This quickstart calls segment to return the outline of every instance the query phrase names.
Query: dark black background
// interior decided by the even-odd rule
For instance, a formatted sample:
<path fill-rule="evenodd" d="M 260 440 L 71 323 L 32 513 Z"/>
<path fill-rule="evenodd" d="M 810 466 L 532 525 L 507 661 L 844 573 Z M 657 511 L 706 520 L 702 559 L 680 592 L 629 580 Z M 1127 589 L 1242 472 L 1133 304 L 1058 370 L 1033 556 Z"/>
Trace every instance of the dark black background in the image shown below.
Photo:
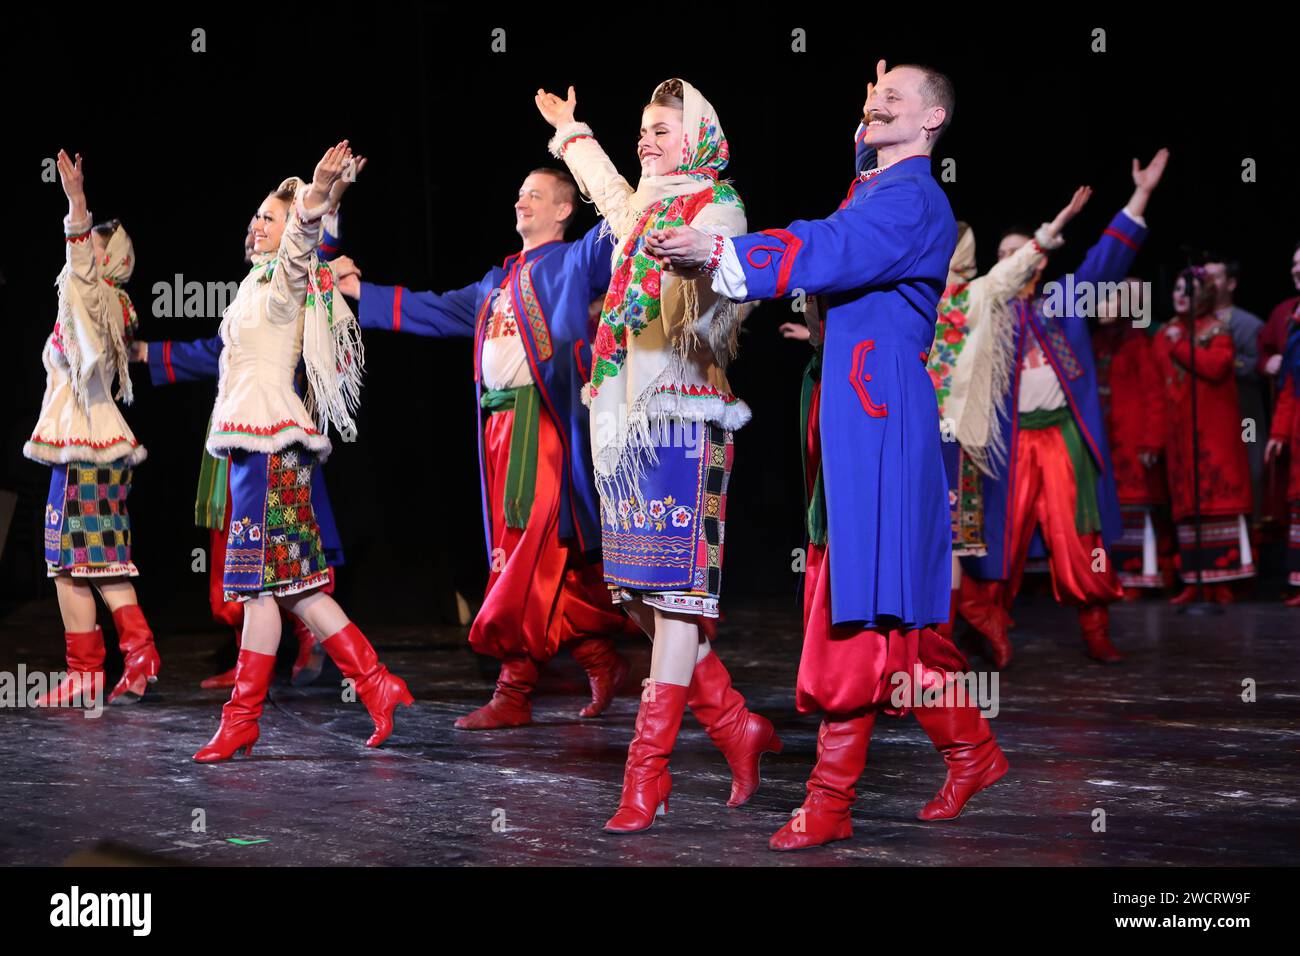
<path fill-rule="evenodd" d="M 578 87 L 578 111 L 631 179 L 640 105 L 666 76 L 687 77 L 714 103 L 732 146 L 731 174 L 756 229 L 832 212 L 853 175 L 851 138 L 876 58 L 925 61 L 951 74 L 958 92 L 955 120 L 935 156 L 956 158 L 956 181 L 945 185 L 957 215 L 975 226 L 982 270 L 991 265 L 1001 228 L 1049 219 L 1081 182 L 1096 190 L 1048 272 L 1071 268 L 1131 192 L 1130 160 L 1170 146 L 1173 159 L 1147 214 L 1153 232 L 1135 270 L 1157 284 L 1157 321 L 1168 315 L 1168 281 L 1185 245 L 1227 248 L 1244 262 L 1239 303 L 1261 315 L 1292 291 L 1287 268 L 1298 225 L 1291 44 L 1283 26 L 1219 13 L 1148 22 L 1094 8 L 985 5 L 965 18 L 927 5 L 862 6 L 728 7 L 715 19 L 689 6 L 479 8 L 326 3 L 306 6 L 241 5 L 237 13 L 132 13 L 122 4 L 44 12 L 7 30 L 0 251 L 4 373 L 0 378 L 0 487 L 19 490 L 19 510 L 0 564 L 0 600 L 48 595 L 40 553 L 40 521 L 49 470 L 21 457 L 43 395 L 42 345 L 52 325 L 66 201 L 58 184 L 41 182 L 42 162 L 61 147 L 84 154 L 88 203 L 97 220 L 120 216 L 134 239 L 139 265 L 130 286 L 147 340 L 213 335 L 218 319 L 157 319 L 151 314 L 155 281 L 238 281 L 246 222 L 262 197 L 286 175 L 308 176 L 325 147 L 344 137 L 373 161 L 344 203 L 343 244 L 372 281 L 443 290 L 466 285 L 518 247 L 511 205 L 527 170 L 546 162 L 549 130 L 532 103 L 536 88 Z M 325 471 L 347 552 L 339 596 L 361 620 L 409 623 L 447 617 L 453 587 L 475 598 L 485 576 L 477 487 L 470 343 L 376 333 L 367 335 L 368 372 L 356 443 L 338 443 Z M 754 410 L 754 421 L 738 434 L 727 531 L 726 590 L 730 595 L 795 593 L 789 553 L 801 544 L 796 401 L 807 348 L 777 335 L 786 307 L 769 303 L 751 317 L 730 381 Z M 201 611 L 207 577 L 190 572 L 191 550 L 207 540 L 192 524 L 194 487 L 213 385 L 153 387 L 139 368 L 129 423 L 149 449 L 130 500 L 142 602 Z M 807 30 L 807 53 L 790 51 L 794 27 Z M 194 27 L 206 29 L 207 52 L 190 52 Z M 1257 160 L 1258 182 L 1242 183 L 1242 160 Z M 1107 52 L 1091 53 L 1092 29 L 1105 28 Z M 494 27 L 506 29 L 506 53 L 490 52 Z"/>

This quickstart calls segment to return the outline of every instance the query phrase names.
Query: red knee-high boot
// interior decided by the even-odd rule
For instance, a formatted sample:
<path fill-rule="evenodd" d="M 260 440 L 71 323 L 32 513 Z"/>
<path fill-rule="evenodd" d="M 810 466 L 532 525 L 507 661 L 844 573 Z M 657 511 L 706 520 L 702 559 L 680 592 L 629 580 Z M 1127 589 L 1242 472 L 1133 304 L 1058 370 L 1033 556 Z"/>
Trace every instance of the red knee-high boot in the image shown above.
<path fill-rule="evenodd" d="M 788 823 L 769 840 L 769 848 L 779 851 L 798 850 L 852 837 L 851 808 L 856 798 L 855 784 L 865 768 L 869 741 L 875 718 L 875 710 L 855 717 L 840 718 L 827 715 L 819 729 L 816 764 L 806 784 L 807 798 Z"/>
<path fill-rule="evenodd" d="M 635 726 L 635 735 L 629 747 L 621 798 L 617 812 L 605 825 L 605 831 L 619 833 L 635 832 L 648 828 L 657 816 L 667 812 L 672 783 L 668 764 L 685 710 L 688 687 L 647 680 Z"/>
<path fill-rule="evenodd" d="M 454 726 L 459 729 L 474 730 L 495 729 L 531 725 L 531 694 L 538 677 L 538 663 L 525 653 L 507 655 L 503 658 L 493 697 L 488 703 L 467 715 L 456 720 Z"/>
<path fill-rule="evenodd" d="M 230 700 L 223 706 L 221 723 L 215 736 L 193 756 L 194 760 L 205 764 L 228 760 L 241 749 L 249 756 L 259 736 L 258 721 L 261 715 L 263 703 L 274 671 L 275 656 L 241 649 L 236 668 L 235 682 Z"/>
<path fill-rule="evenodd" d="M 68 670 L 67 675 L 58 685 L 36 699 L 35 707 L 50 707 L 75 706 L 83 701 L 83 695 L 96 693 L 96 679 L 101 693 L 104 679 L 103 664 L 105 657 L 105 646 L 101 628 L 97 625 L 93 630 L 85 632 L 65 632 L 66 658 Z"/>
<path fill-rule="evenodd" d="M 126 605 L 117 609 L 112 615 L 119 639 L 119 646 L 124 659 L 124 669 L 123 674 L 108 698 L 109 703 L 135 703 L 142 697 L 148 684 L 155 683 L 161 666 L 161 661 L 155 646 L 152 633 L 139 605 Z"/>
<path fill-rule="evenodd" d="M 987 641 L 992 659 L 999 669 L 1006 667 L 1012 658 L 1012 648 L 1009 638 L 1009 629 L 1013 623 L 1005 605 L 1006 582 L 997 580 L 980 581 L 965 575 L 961 582 L 958 600 L 958 611 Z"/>
<path fill-rule="evenodd" d="M 353 681 L 358 695 L 370 714 L 376 729 L 367 742 L 368 747 L 377 747 L 391 734 L 393 727 L 393 713 L 398 705 L 412 705 L 414 700 L 403 680 L 390 672 L 378 659 L 373 647 L 356 625 L 350 621 L 343 629 L 323 641 L 322 645 L 345 677 Z"/>
<path fill-rule="evenodd" d="M 781 753 L 782 744 L 769 720 L 747 709 L 744 697 L 733 688 L 729 674 L 714 651 L 696 664 L 689 690 L 687 704 L 726 758 L 734 776 L 727 806 L 734 807 L 744 804 L 758 788 L 760 781 L 759 763 L 764 753 Z"/>
<path fill-rule="evenodd" d="M 947 765 L 946 780 L 936 796 L 917 813 L 920 820 L 945 820 L 957 817 L 968 800 L 975 794 L 1000 779 L 1006 772 L 1009 765 L 987 721 L 975 706 L 915 707 L 913 712 Z"/>
<path fill-rule="evenodd" d="M 1105 663 L 1112 663 L 1124 660 L 1124 655 L 1119 652 L 1109 640 L 1109 614 L 1107 605 L 1098 604 L 1080 608 L 1078 614 L 1087 653 L 1090 657 Z"/>
<path fill-rule="evenodd" d="M 574 642 L 570 646 L 572 655 L 581 665 L 588 675 L 592 696 L 590 703 L 581 709 L 580 716 L 584 718 L 593 718 L 600 715 L 609 705 L 625 684 L 630 670 L 629 662 L 615 649 L 614 641 L 609 638 L 588 638 Z"/>

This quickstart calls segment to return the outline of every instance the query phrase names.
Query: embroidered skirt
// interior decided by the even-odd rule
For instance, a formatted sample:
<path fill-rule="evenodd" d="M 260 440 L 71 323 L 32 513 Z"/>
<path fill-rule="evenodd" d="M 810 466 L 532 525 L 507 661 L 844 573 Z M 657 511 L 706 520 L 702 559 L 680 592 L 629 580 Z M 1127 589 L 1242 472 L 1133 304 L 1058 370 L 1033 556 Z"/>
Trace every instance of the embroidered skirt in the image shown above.
<path fill-rule="evenodd" d="M 981 474 L 956 441 L 944 441 L 941 447 L 948 480 L 952 538 L 952 549 L 954 556 L 983 556 L 988 552 L 984 536 L 984 510 Z"/>
<path fill-rule="evenodd" d="M 1215 584 L 1254 577 L 1256 573 L 1245 515 L 1202 517 L 1200 524 L 1201 547 L 1198 555 L 1196 544 L 1196 525 L 1194 521 L 1178 521 L 1177 526 L 1180 577 L 1185 584 L 1194 584 L 1196 580 L 1196 569 L 1200 566 L 1202 582 Z"/>
<path fill-rule="evenodd" d="M 639 484 L 646 504 L 643 510 L 632 497 L 602 503 L 602 545 L 605 579 L 617 604 L 639 597 L 648 605 L 672 612 L 717 618 L 724 534 L 726 493 L 733 459 L 733 434 L 711 423 L 695 428 L 690 423 L 676 423 L 682 426 L 664 431 L 697 436 L 699 440 L 656 443 L 657 464 L 649 465 Z"/>
<path fill-rule="evenodd" d="M 312 473 L 316 463 L 314 455 L 299 444 L 269 454 L 235 449 L 230 454 L 230 502 L 229 527 L 224 565 L 223 586 L 227 600 L 245 600 L 260 594 L 289 595 L 328 584 L 330 578 L 312 503 Z"/>
<path fill-rule="evenodd" d="M 48 576 L 68 575 L 87 578 L 105 578 L 124 575 L 137 576 L 139 572 L 131 559 L 131 528 L 126 502 L 131 486 L 132 468 L 124 457 L 110 463 L 76 462 L 53 465 L 45 512 L 44 541 Z"/>
<path fill-rule="evenodd" d="M 1153 519 L 1154 507 L 1145 505 L 1121 505 L 1121 514 L 1123 525 L 1122 535 L 1108 550 L 1117 569 L 1121 585 L 1125 588 L 1160 588 L 1166 585 L 1160 566 L 1156 527 Z"/>

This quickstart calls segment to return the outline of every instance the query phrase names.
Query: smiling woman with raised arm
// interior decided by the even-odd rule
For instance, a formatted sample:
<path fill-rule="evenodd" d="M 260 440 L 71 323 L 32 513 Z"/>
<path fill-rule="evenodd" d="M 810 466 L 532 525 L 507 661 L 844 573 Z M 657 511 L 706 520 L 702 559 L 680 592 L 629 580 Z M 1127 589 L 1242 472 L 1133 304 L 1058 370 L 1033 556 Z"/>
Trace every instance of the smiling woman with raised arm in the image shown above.
<path fill-rule="evenodd" d="M 193 758 L 201 763 L 225 760 L 241 749 L 249 754 L 259 735 L 257 723 L 273 670 L 280 637 L 279 605 L 302 619 L 349 680 L 375 722 L 368 746 L 378 746 L 391 734 L 395 707 L 414 702 L 404 682 L 382 666 L 368 640 L 323 588 L 330 580 L 311 499 L 312 471 L 332 451 L 327 429 L 332 423 L 349 441 L 353 433 L 364 359 L 357 321 L 341 296 L 334 296 L 334 273 L 315 253 L 331 190 L 353 158 L 346 140 L 325 151 L 309 184 L 291 176 L 263 200 L 255 219 L 253 266 L 222 318 L 219 386 L 206 447 L 213 456 L 229 456 L 230 512 L 223 585 L 229 598 L 245 601 L 242 642 L 231 700 L 224 706 L 220 730 Z M 307 373 L 306 403 L 294 389 L 294 373 L 301 356 Z"/>
<path fill-rule="evenodd" d="M 704 621 L 718 615 L 727 485 L 732 464 L 732 433 L 750 420 L 749 408 L 732 394 L 723 370 L 736 351 L 739 317 L 735 304 L 713 293 L 708 282 L 666 274 L 644 246 L 650 230 L 695 223 L 720 236 L 738 235 L 746 229 L 743 205 L 732 185 L 719 179 L 729 160 L 729 148 L 713 107 L 691 84 L 675 78 L 658 85 L 642 112 L 638 152 L 642 176 L 635 190 L 618 172 L 587 126 L 574 120 L 576 97 L 571 86 L 566 100 L 540 90 L 535 101 L 544 118 L 556 128 L 550 150 L 565 161 L 583 192 L 594 201 L 616 239 L 610 287 L 602 308 L 584 400 L 590 405 L 594 472 L 601 501 L 604 574 L 613 595 L 654 642 L 651 669 L 630 747 L 619 810 L 605 827 L 614 833 L 643 830 L 666 808 L 671 785 L 667 764 L 687 703 L 725 755 L 734 774 L 730 805 L 745 803 L 759 784 L 759 757 L 782 746 L 769 720 L 748 711 L 707 639 Z"/>

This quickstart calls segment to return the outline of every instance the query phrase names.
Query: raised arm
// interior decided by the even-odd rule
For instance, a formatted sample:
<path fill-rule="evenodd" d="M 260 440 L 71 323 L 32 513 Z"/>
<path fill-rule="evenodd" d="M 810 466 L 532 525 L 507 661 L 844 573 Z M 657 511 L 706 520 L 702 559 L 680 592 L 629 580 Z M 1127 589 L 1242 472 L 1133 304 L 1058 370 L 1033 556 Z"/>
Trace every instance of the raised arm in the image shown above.
<path fill-rule="evenodd" d="M 1160 149 L 1145 169 L 1134 159 L 1132 172 L 1135 189 L 1124 209 L 1114 217 L 1099 240 L 1089 251 L 1084 261 L 1074 273 L 1075 284 L 1090 283 L 1117 282 L 1128 276 L 1134 258 L 1147 234 L 1144 214 L 1150 197 L 1162 177 L 1169 154 L 1167 149 Z"/>
<path fill-rule="evenodd" d="M 539 89 L 534 99 L 540 113 L 557 130 L 548 145 L 551 154 L 565 162 L 582 192 L 595 203 L 602 217 L 607 220 L 616 237 L 623 239 L 635 228 L 638 216 L 630 204 L 634 189 L 619 172 L 595 138 L 590 126 L 575 121 L 576 96 L 574 88 L 570 85 L 567 99 L 561 100 L 558 96 Z"/>
<path fill-rule="evenodd" d="M 322 216 L 328 211 L 330 191 L 352 158 L 346 139 L 327 150 L 314 171 L 312 182 L 305 190 L 301 187 L 292 208 L 288 212 L 274 273 L 270 281 L 271 293 L 267 306 L 268 319 L 279 324 L 295 322 L 305 303 L 308 286 L 308 273 L 311 257 L 320 239 Z"/>
<path fill-rule="evenodd" d="M 1065 242 L 1061 237 L 1064 228 L 1086 205 L 1092 194 L 1091 186 L 1080 186 L 1074 193 L 1069 203 L 1059 212 L 1052 222 L 1043 224 L 1032 239 L 1014 253 L 998 261 L 987 274 L 972 281 L 971 286 L 983 285 L 982 294 L 990 296 L 993 301 L 1006 301 L 1016 296 L 1034 276 L 1038 269 L 1046 260 L 1046 250 L 1058 248 Z"/>

